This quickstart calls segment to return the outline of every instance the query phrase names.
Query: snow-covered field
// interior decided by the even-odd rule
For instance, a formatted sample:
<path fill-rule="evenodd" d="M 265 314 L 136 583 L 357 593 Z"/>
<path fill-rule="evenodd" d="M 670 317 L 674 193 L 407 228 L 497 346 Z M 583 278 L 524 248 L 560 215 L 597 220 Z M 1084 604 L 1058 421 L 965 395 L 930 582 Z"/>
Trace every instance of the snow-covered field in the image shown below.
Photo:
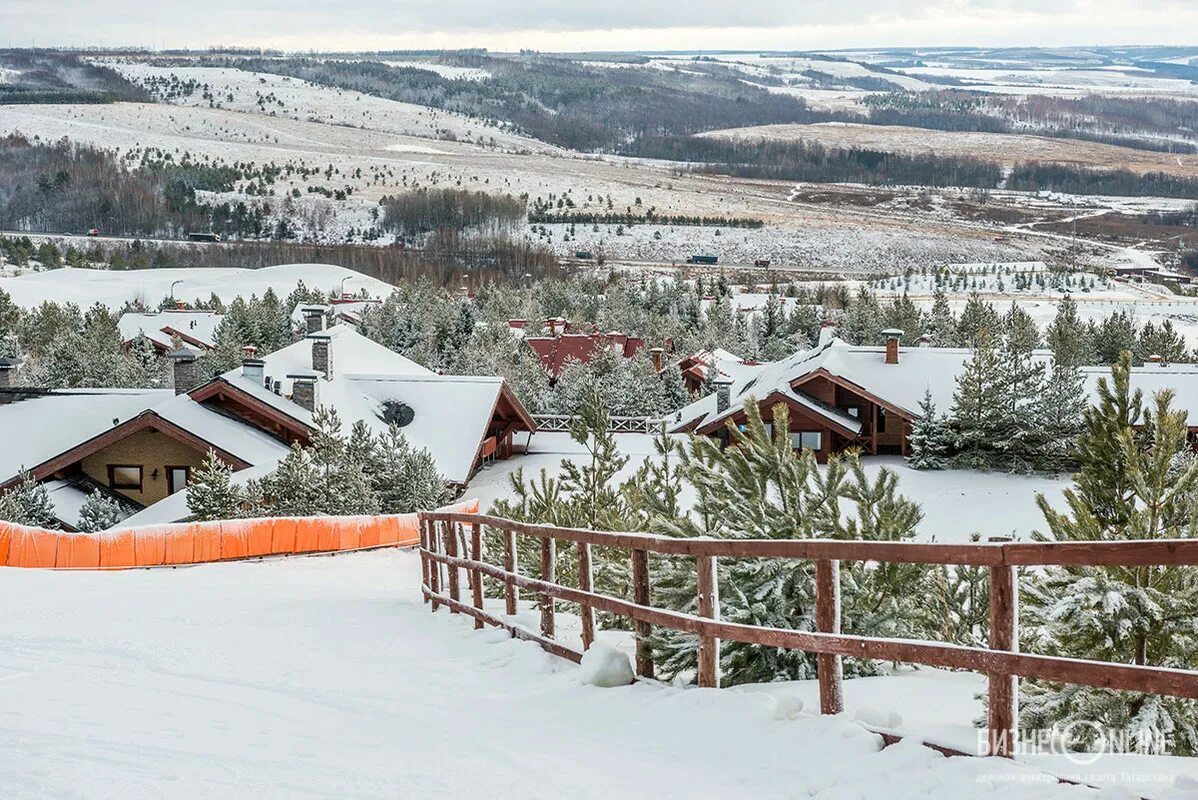
<path fill-rule="evenodd" d="M 119 310 L 126 302 L 137 300 L 152 306 L 171 294 L 171 286 L 176 281 L 180 281 L 174 288 L 174 297 L 184 300 L 207 300 L 213 293 L 227 302 L 238 296 L 262 295 L 270 288 L 283 300 L 301 280 L 308 288 L 334 292 L 344 289 L 347 294 L 358 294 L 364 290 L 373 297 L 385 297 L 393 290 L 388 284 L 338 266 L 321 264 L 293 264 L 254 269 L 218 268 L 186 268 L 119 271 L 66 268 L 41 272 L 30 272 L 14 277 L 0 277 L 0 288 L 9 294 L 16 304 L 30 308 L 47 301 L 62 303 L 73 302 L 85 308 L 98 302 Z"/>
<path fill-rule="evenodd" d="M 383 552 L 108 573 L 4 569 L 0 583 L 0 758 L 0 796 L 7 800 L 187 798 L 497 798 L 851 798 L 1046 798 L 1116 798 L 1087 788 L 1059 784 L 1040 772 L 998 759 L 946 758 L 912 740 L 888 748 L 849 715 L 824 719 L 800 711 L 811 686 L 726 691 L 676 688 L 652 683 L 605 689 L 581 685 L 578 668 L 495 630 L 472 632 L 468 619 L 430 611 L 419 601 L 419 564 L 413 553 Z M 901 680 L 881 697 L 902 707 Z M 858 703 L 850 681 L 849 705 Z M 926 688 L 907 697 L 927 698 Z"/>

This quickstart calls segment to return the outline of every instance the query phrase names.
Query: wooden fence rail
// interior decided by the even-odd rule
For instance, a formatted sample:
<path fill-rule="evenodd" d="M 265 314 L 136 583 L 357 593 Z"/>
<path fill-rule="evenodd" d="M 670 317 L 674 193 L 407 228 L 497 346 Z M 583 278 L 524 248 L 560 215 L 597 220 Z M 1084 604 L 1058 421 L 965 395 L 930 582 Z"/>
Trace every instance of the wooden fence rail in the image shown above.
<path fill-rule="evenodd" d="M 706 688 L 719 686 L 719 641 L 726 640 L 816 653 L 821 714 L 843 711 L 841 659 L 845 656 L 976 671 L 988 675 L 988 740 L 991 754 L 1011 756 L 1015 744 L 1017 681 L 1019 677 L 1198 699 L 1198 672 L 1018 653 L 1018 567 L 1027 566 L 1074 565 L 1198 565 L 1198 540 L 1169 540 L 1148 542 L 940 544 L 867 542 L 840 540 L 776 540 L 680 539 L 641 533 L 603 532 L 524 523 L 486 515 L 436 512 L 421 514 L 421 549 L 424 599 L 436 610 L 441 604 L 484 623 L 504 628 L 517 638 L 536 642 L 549 652 L 577 662 L 583 654 L 555 641 L 554 599 L 581 606 L 583 650 L 594 642 L 594 611 L 604 611 L 632 619 L 637 636 L 637 674 L 652 678 L 653 662 L 646 638 L 653 625 L 697 636 L 697 682 Z M 990 626 L 988 648 L 915 640 L 846 635 L 840 632 L 839 564 L 841 560 L 979 566 L 989 568 Z M 798 631 L 719 621 L 717 559 L 746 557 L 809 560 L 816 564 L 816 631 Z M 692 556 L 696 559 L 697 615 L 653 607 L 648 562 L 649 553 Z M 594 592 L 591 580 L 591 547 L 628 549 L 632 576 L 632 601 Z M 535 632 L 484 610 L 483 576 L 503 583 L 506 617 L 516 614 L 518 589 L 539 595 L 540 631 Z M 570 587 L 555 582 L 556 546 L 559 541 L 578 544 L 579 586 Z M 516 536 L 534 537 L 540 541 L 541 579 L 519 574 Z M 482 528 L 501 532 L 501 566 L 484 560 Z M 472 592 L 471 603 L 461 601 L 460 571 L 467 571 Z M 462 555 L 465 530 L 470 530 L 469 558 Z"/>

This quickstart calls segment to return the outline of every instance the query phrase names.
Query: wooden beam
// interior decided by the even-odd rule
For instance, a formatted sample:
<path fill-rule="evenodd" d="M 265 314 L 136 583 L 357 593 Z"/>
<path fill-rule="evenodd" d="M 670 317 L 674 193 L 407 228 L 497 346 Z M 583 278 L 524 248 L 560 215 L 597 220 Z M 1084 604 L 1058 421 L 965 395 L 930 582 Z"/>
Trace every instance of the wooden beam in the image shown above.
<path fill-rule="evenodd" d="M 484 606 L 483 581 L 481 573 L 475 570 L 470 573 L 473 605 L 477 609 L 481 611 Z M 470 557 L 472 561 L 478 562 L 482 561 L 482 544 L 481 525 L 476 523 L 471 526 L 470 549 Z M 481 629 L 484 624 L 484 620 L 475 617 L 475 629 Z"/>
<path fill-rule="evenodd" d="M 556 540 L 550 537 L 544 537 L 541 542 L 541 557 L 540 561 L 542 580 L 552 585 L 556 578 Z M 555 634 L 555 621 L 554 596 L 547 592 L 542 594 L 539 601 L 541 614 L 541 629 L 542 635 L 548 638 L 553 638 Z"/>
<path fill-rule="evenodd" d="M 632 582 L 634 601 L 638 605 L 651 606 L 651 593 L 648 563 L 648 550 L 634 548 L 631 552 Z M 644 619 L 635 621 L 634 628 L 636 635 L 636 662 L 637 674 L 642 677 L 653 678 L 654 670 L 650 643 L 651 625 Z"/>
<path fill-rule="evenodd" d="M 587 543 L 578 543 L 578 557 L 579 587 L 582 591 L 591 592 L 593 587 L 592 563 L 591 558 L 591 545 Z M 581 624 L 581 636 L 584 651 L 589 649 L 594 640 L 594 628 L 595 622 L 594 611 L 588 604 L 582 604 L 580 608 Z"/>
<path fill-rule="evenodd" d="M 458 557 L 458 529 L 459 523 L 445 523 L 444 531 L 446 552 L 450 557 Z M 455 601 L 460 601 L 460 571 L 458 567 L 449 564 L 448 569 L 448 589 L 450 598 Z M 460 613 L 456 610 L 451 609 L 451 613 Z"/>
<path fill-rule="evenodd" d="M 1014 652 L 1019 648 L 1016 638 L 1018 593 L 1016 568 L 1006 565 L 989 567 L 989 646 L 992 650 Z M 1017 726 L 1016 706 L 1017 702 L 1017 678 L 1012 673 L 991 670 L 988 674 L 988 738 L 990 754 L 1010 758 L 1014 755 Z"/>
<path fill-rule="evenodd" d="M 698 556 L 696 560 L 697 580 L 697 608 L 699 616 L 714 620 L 719 619 L 718 580 L 718 567 L 716 558 L 709 556 Z M 719 639 L 709 635 L 700 635 L 698 643 L 697 662 L 697 679 L 699 687 L 718 688 L 720 684 L 719 655 Z"/>
<path fill-rule="evenodd" d="M 818 631 L 829 634 L 840 634 L 840 609 L 839 562 L 828 559 L 816 560 L 816 626 Z M 843 675 L 841 657 L 833 653 L 820 653 L 817 657 L 817 673 L 819 688 L 821 714 L 840 714 L 843 710 Z"/>
<path fill-rule="evenodd" d="M 514 531 L 505 528 L 502 532 L 503 550 L 503 568 L 506 576 L 513 576 L 518 574 L 518 559 Z M 518 597 L 516 583 L 509 577 L 505 577 L 505 613 L 510 616 L 517 614 L 517 603 Z"/>

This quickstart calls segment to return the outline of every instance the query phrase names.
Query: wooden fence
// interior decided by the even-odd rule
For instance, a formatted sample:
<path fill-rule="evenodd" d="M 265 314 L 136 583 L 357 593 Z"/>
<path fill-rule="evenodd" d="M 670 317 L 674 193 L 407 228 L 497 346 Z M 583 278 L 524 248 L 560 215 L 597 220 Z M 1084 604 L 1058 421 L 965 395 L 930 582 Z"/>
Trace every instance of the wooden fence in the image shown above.
<path fill-rule="evenodd" d="M 580 605 L 583 650 L 594 641 L 596 609 L 632 619 L 637 636 L 636 667 L 639 676 L 652 678 L 654 667 L 646 636 L 654 625 L 698 636 L 697 681 L 701 687 L 719 686 L 719 641 L 724 640 L 816 653 L 821 713 L 834 714 L 843 710 L 841 659 L 845 656 L 975 671 L 988 674 L 988 741 L 991 754 L 1011 756 L 1015 747 L 1017 682 L 1018 677 L 1198 699 L 1198 672 L 1018 653 L 1018 568 L 1055 565 L 1127 566 L 1198 565 L 1198 540 L 1162 540 L 1141 542 L 932 544 L 823 540 L 680 539 L 640 533 L 602 532 L 523 523 L 485 515 L 438 512 L 420 514 L 424 602 L 474 617 L 476 629 L 488 624 L 504 628 L 517 638 L 536 642 L 549 652 L 577 662 L 583 655 L 555 640 L 554 599 Z M 839 562 L 845 561 L 981 566 L 989 569 L 989 648 L 973 647 L 936 642 L 847 635 L 840 633 Z M 716 569 L 719 558 L 764 558 L 814 561 L 816 576 L 816 631 L 796 631 L 720 621 Z M 648 553 L 694 557 L 696 563 L 697 615 L 653 607 Z M 591 547 L 628 549 L 632 569 L 633 601 L 596 593 L 592 587 Z M 577 544 L 579 586 L 569 587 L 555 582 L 556 543 Z M 532 631 L 513 622 L 519 589 L 540 595 L 540 632 Z M 540 542 L 540 580 L 520 574 L 515 537 L 533 537 Z M 503 582 L 506 618 L 484 611 L 483 576 Z M 502 534 L 501 564 L 486 561 L 483 547 L 484 525 Z M 469 575 L 470 602 L 461 600 L 461 571 Z"/>
<path fill-rule="evenodd" d="M 615 416 L 609 418 L 608 431 L 615 433 L 643 433 L 654 434 L 661 430 L 662 419 L 653 417 L 623 417 Z M 533 419 L 536 424 L 538 432 L 568 432 L 575 417 L 568 415 L 533 415 Z"/>

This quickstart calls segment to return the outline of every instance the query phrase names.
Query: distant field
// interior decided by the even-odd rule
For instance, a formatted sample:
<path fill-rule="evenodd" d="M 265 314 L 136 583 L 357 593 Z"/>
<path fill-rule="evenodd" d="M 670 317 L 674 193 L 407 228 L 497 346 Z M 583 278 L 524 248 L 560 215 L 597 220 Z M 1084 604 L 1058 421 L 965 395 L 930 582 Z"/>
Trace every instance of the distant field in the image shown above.
<path fill-rule="evenodd" d="M 834 147 L 858 147 L 889 152 L 918 153 L 934 153 L 944 156 L 969 156 L 1001 160 L 1007 167 L 1017 162 L 1046 161 L 1109 169 L 1126 169 L 1137 173 L 1162 172 L 1189 177 L 1198 176 L 1198 155 L 1181 155 L 1135 149 L 1085 141 L 1019 134 L 938 131 L 921 128 L 840 123 L 771 125 L 706 132 L 702 136 L 746 140 L 765 139 L 782 141 L 799 139 L 815 141 Z"/>

